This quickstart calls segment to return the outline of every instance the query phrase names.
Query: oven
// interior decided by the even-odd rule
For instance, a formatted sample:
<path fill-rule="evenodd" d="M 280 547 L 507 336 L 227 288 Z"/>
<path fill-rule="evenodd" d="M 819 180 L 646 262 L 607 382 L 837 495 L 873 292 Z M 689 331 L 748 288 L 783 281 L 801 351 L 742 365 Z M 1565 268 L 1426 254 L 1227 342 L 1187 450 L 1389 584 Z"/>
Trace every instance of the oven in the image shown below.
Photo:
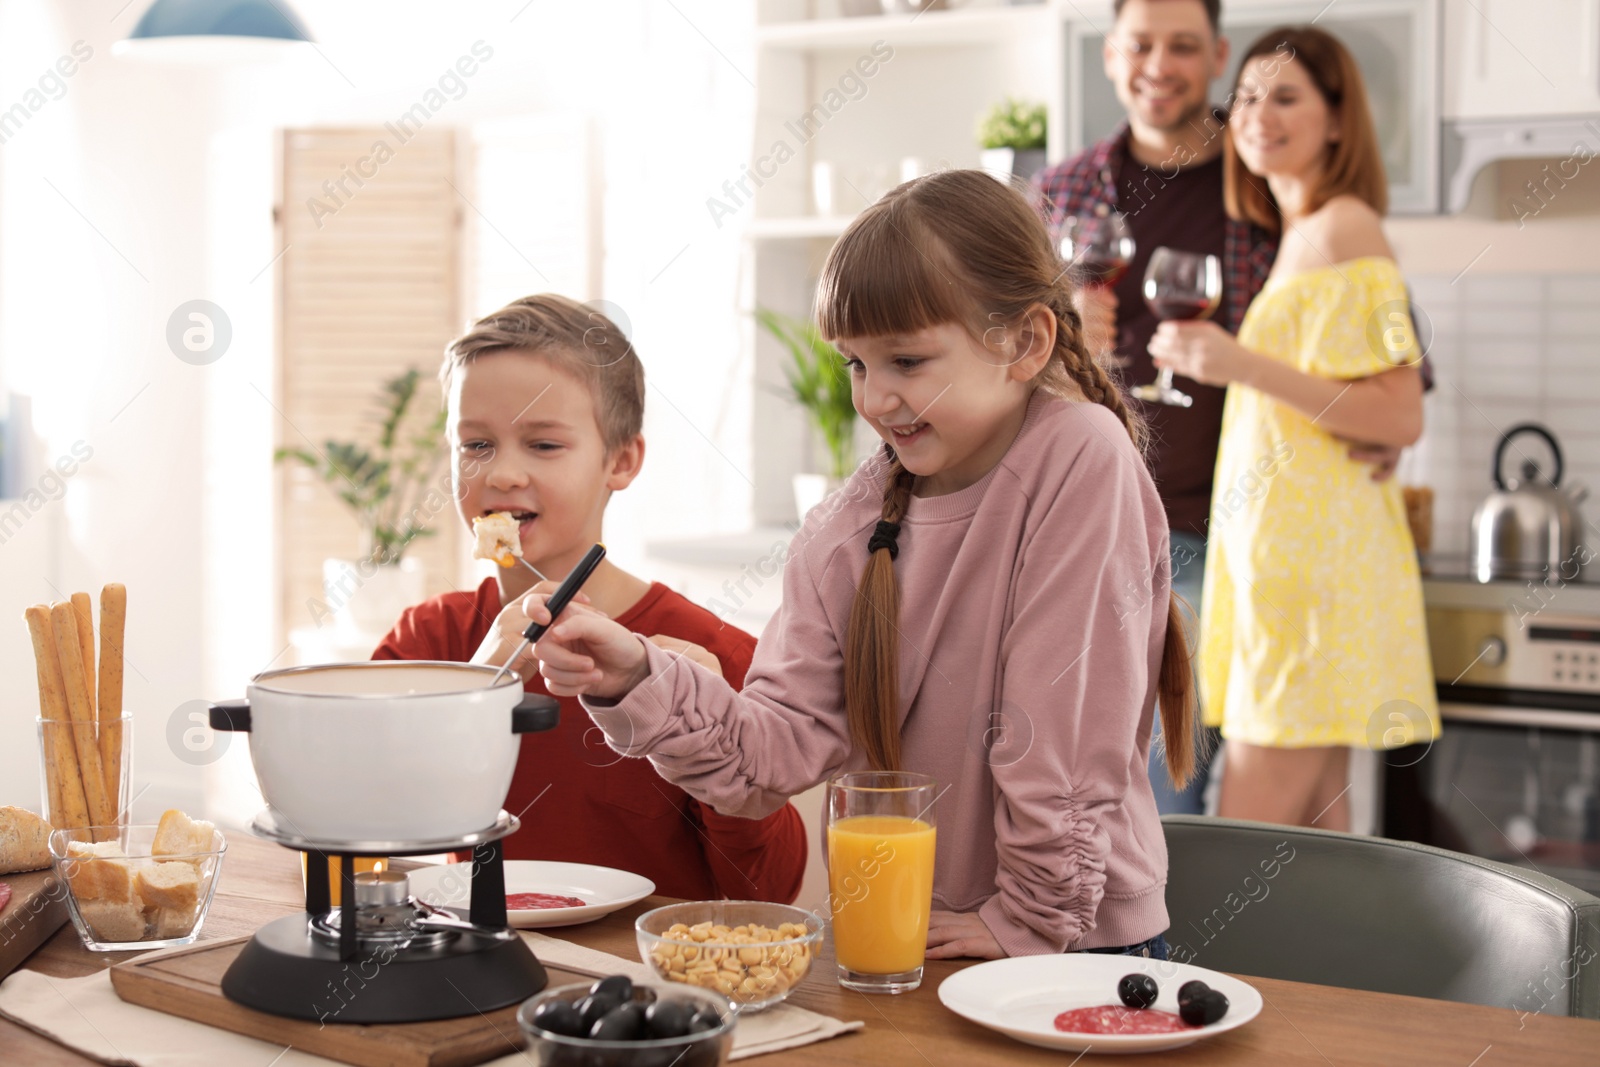
<path fill-rule="evenodd" d="M 1554 574 L 1542 582 L 1476 582 L 1462 568 L 1435 568 L 1424 580 L 1427 624 L 1443 728 L 1436 742 L 1383 752 L 1381 822 L 1383 836 L 1416 841 L 1533 869 L 1600 895 L 1600 584 L 1564 583 Z"/>

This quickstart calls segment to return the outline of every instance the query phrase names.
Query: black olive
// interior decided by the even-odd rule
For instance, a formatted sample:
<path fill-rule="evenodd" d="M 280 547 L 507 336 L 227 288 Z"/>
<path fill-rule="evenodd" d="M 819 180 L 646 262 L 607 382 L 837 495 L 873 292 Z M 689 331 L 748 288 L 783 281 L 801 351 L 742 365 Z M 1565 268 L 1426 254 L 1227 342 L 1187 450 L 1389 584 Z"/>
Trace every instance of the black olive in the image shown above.
<path fill-rule="evenodd" d="M 654 1039 L 679 1037 L 688 1033 L 695 1008 L 690 1003 L 680 1000 L 663 1000 L 650 1005 L 645 1011 L 645 1021 L 650 1037 Z"/>
<path fill-rule="evenodd" d="M 590 987 L 589 994 L 598 996 L 602 995 L 611 997 L 619 1005 L 633 999 L 634 988 L 632 980 L 627 975 L 611 975 L 599 979 Z"/>
<path fill-rule="evenodd" d="M 645 1008 L 641 1005 L 630 1002 L 614 1008 L 595 1023 L 590 1030 L 588 1035 L 592 1040 L 609 1041 L 633 1041 L 643 1037 Z"/>
<path fill-rule="evenodd" d="M 689 1033 L 696 1033 L 714 1029 L 722 1024 L 721 1014 L 713 1007 L 709 1005 L 704 1005 L 696 1009 L 690 1020 Z"/>
<path fill-rule="evenodd" d="M 1180 1005 L 1210 990 L 1207 984 L 1198 980 L 1191 980 L 1180 986 L 1177 996 Z"/>
<path fill-rule="evenodd" d="M 537 1028 L 560 1035 L 576 1037 L 584 1033 L 580 1013 L 572 1002 L 559 1000 L 553 1000 L 542 1003 L 532 1014 L 532 1022 Z"/>
<path fill-rule="evenodd" d="M 1154 1004 L 1159 994 L 1158 985 L 1150 975 L 1134 973 L 1124 976 L 1119 982 L 1117 988 L 1118 995 L 1123 1004 L 1131 1008 L 1145 1009 Z"/>
<path fill-rule="evenodd" d="M 1192 1026 L 1200 1026 L 1209 1025 L 1218 1021 L 1225 1015 L 1229 1007 L 1228 999 L 1219 991 L 1209 989 L 1180 1004 L 1180 1016 L 1185 1023 Z"/>
<path fill-rule="evenodd" d="M 581 1020 L 581 1033 L 586 1033 L 604 1016 L 621 1005 L 621 1001 L 611 996 L 603 994 L 590 994 L 577 1001 L 575 1005 Z"/>

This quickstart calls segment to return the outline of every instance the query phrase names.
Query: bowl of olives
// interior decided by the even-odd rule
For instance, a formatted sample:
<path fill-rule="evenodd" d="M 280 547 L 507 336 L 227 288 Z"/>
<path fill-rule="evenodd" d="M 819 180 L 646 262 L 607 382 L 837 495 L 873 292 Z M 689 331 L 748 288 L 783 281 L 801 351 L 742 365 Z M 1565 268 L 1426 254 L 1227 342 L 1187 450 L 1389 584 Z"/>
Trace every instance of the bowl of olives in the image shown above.
<path fill-rule="evenodd" d="M 625 975 L 610 975 L 589 984 L 576 984 L 549 989 L 524 1002 L 516 1015 L 527 1042 L 525 1054 L 538 1067 L 713 1067 L 726 1062 L 738 1010 L 724 997 L 710 990 L 681 985 L 635 983 Z"/>

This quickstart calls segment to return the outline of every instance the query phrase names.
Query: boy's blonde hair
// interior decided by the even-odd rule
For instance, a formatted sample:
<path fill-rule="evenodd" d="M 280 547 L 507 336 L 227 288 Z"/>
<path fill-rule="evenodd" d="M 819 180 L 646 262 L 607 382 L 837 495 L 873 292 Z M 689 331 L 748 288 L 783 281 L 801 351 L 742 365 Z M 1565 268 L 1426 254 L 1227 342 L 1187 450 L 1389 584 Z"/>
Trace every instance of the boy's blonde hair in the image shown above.
<path fill-rule="evenodd" d="M 448 397 L 455 370 L 482 356 L 513 349 L 538 354 L 585 383 L 592 397 L 605 449 L 609 454 L 641 433 L 644 401 L 644 373 L 642 364 L 622 330 L 611 319 L 594 308 L 559 295 L 546 293 L 521 298 L 476 321 L 468 331 L 448 345 L 439 378 Z"/>

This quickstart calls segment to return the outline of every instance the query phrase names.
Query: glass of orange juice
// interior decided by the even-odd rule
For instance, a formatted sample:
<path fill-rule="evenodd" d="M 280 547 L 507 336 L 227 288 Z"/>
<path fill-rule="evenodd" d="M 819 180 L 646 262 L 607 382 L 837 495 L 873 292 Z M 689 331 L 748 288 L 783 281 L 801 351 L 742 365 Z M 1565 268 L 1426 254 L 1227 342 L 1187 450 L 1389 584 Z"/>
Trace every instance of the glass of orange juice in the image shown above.
<path fill-rule="evenodd" d="M 937 783 L 928 776 L 902 772 L 857 772 L 834 777 L 827 785 L 827 848 L 833 937 L 840 984 L 862 992 L 899 993 L 916 989 L 921 984 L 932 897 L 936 829 L 933 811 Z"/>

